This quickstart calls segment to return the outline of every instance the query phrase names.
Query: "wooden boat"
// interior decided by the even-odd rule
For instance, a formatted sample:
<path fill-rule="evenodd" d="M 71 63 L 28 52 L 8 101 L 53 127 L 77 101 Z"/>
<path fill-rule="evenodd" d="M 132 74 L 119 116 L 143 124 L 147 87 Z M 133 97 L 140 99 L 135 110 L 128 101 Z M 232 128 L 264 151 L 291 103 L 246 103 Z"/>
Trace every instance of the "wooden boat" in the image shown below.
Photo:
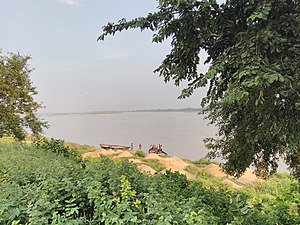
<path fill-rule="evenodd" d="M 123 150 L 127 150 L 131 147 L 119 145 L 101 144 L 100 144 L 100 147 L 104 149 L 114 149 Z"/>

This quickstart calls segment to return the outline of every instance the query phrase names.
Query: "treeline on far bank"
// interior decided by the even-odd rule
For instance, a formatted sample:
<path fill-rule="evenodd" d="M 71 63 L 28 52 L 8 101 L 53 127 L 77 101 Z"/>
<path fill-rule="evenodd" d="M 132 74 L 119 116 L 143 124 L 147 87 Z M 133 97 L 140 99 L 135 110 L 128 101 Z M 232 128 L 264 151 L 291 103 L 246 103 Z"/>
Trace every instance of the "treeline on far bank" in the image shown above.
<path fill-rule="evenodd" d="M 247 224 L 251 225 L 300 224 L 300 202 L 299 183 L 286 175 L 282 175 L 253 187 L 244 188 L 240 190 L 234 190 L 217 183 L 209 187 L 200 181 L 188 181 L 185 176 L 175 173 L 168 172 L 164 175 L 160 174 L 149 176 L 138 171 L 136 165 L 120 159 L 114 160 L 104 157 L 94 160 L 83 161 L 77 154 L 76 150 L 66 147 L 62 141 L 52 140 L 49 141 L 39 141 L 30 146 L 16 143 L 0 143 L 0 224 L 151 224 L 155 225 L 180 224 Z"/>

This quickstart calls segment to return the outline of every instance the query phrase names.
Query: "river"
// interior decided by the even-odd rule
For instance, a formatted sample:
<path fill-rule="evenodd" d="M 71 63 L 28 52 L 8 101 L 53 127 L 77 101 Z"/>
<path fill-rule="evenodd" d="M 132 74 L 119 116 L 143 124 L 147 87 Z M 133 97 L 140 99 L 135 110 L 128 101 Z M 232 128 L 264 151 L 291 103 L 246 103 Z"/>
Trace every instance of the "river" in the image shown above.
<path fill-rule="evenodd" d="M 217 128 L 211 125 L 207 126 L 209 120 L 205 120 L 203 115 L 199 115 L 195 112 L 124 112 L 120 113 L 81 114 L 47 114 L 42 116 L 50 123 L 50 128 L 45 133 L 45 137 L 51 137 L 81 144 L 85 144 L 97 146 L 101 143 L 117 144 L 130 146 L 132 142 L 136 150 L 141 142 L 143 151 L 148 151 L 150 144 L 162 144 L 164 150 L 170 155 L 174 155 L 187 159 L 196 160 L 205 156 L 208 151 L 204 146 L 203 139 L 215 135 Z"/>
<path fill-rule="evenodd" d="M 116 144 L 130 146 L 132 142 L 136 151 L 141 142 L 143 152 L 147 152 L 151 144 L 162 144 L 164 151 L 170 155 L 174 155 L 186 159 L 197 160 L 204 157 L 208 151 L 204 146 L 203 139 L 208 137 L 212 137 L 217 133 L 217 128 L 212 125 L 208 125 L 209 121 L 205 119 L 203 115 L 199 115 L 195 112 L 123 112 L 119 113 L 100 113 L 64 114 L 44 114 L 43 118 L 49 122 L 50 128 L 46 130 L 44 136 L 51 138 L 62 139 L 69 142 L 91 145 L 98 147 L 100 143 L 111 144 Z M 285 164 L 280 159 L 279 166 L 279 171 L 287 171 Z"/>

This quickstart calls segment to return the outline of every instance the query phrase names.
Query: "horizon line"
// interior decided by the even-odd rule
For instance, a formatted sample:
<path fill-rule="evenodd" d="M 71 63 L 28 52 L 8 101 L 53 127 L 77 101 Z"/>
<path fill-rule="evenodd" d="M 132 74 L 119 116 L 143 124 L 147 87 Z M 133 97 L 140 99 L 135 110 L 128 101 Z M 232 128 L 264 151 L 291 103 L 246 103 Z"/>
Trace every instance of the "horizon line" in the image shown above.
<path fill-rule="evenodd" d="M 60 115 L 79 114 L 112 114 L 126 112 L 169 112 L 174 111 L 183 112 L 181 111 L 189 112 L 187 111 L 194 112 L 201 112 L 202 110 L 202 108 L 198 108 L 189 107 L 185 108 L 165 108 L 147 109 L 141 109 L 123 110 L 103 110 L 91 111 L 73 112 L 41 112 L 37 114 L 56 115 Z"/>

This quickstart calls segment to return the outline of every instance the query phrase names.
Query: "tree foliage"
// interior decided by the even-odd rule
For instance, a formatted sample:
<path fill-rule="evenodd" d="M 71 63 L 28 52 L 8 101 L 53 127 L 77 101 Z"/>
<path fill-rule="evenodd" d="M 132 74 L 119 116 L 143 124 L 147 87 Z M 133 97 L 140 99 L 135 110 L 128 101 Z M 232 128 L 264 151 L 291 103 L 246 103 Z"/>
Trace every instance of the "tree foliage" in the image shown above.
<path fill-rule="evenodd" d="M 6 135 L 11 135 L 20 140 L 24 139 L 26 131 L 31 130 L 34 134 L 38 134 L 42 132 L 42 128 L 46 126 L 46 123 L 41 121 L 36 114 L 37 110 L 42 107 L 34 99 L 34 97 L 37 93 L 35 87 L 32 87 L 29 75 L 32 71 L 28 64 L 30 57 L 17 54 L 10 53 L 7 55 L 2 55 L 0 50 L 0 137 Z"/>
<path fill-rule="evenodd" d="M 224 169 L 232 175 L 239 176 L 250 164 L 255 163 L 258 173 L 266 175 L 275 171 L 278 165 L 278 157 L 282 156 L 294 174 L 300 175 L 300 15 L 300 0 L 228 0 L 221 4 L 214 0 L 159 0 L 156 12 L 150 13 L 146 16 L 130 20 L 122 19 L 116 23 L 109 23 L 103 27 L 103 32 L 97 40 L 103 40 L 108 35 L 131 28 L 149 29 L 154 32 L 152 41 L 159 43 L 170 37 L 172 47 L 171 51 L 156 70 L 167 82 L 173 80 L 177 86 L 183 81 L 188 81 L 188 86 L 182 91 L 181 98 L 189 97 L 195 89 L 208 85 L 208 92 L 201 102 L 211 122 L 219 126 L 218 138 L 211 138 L 206 140 L 208 147 L 212 150 L 211 157 L 222 156 L 225 160 Z M 208 71 L 202 74 L 197 71 L 197 66 L 200 62 L 199 52 L 204 49 L 208 54 L 208 58 L 200 60 L 210 64 Z"/>

